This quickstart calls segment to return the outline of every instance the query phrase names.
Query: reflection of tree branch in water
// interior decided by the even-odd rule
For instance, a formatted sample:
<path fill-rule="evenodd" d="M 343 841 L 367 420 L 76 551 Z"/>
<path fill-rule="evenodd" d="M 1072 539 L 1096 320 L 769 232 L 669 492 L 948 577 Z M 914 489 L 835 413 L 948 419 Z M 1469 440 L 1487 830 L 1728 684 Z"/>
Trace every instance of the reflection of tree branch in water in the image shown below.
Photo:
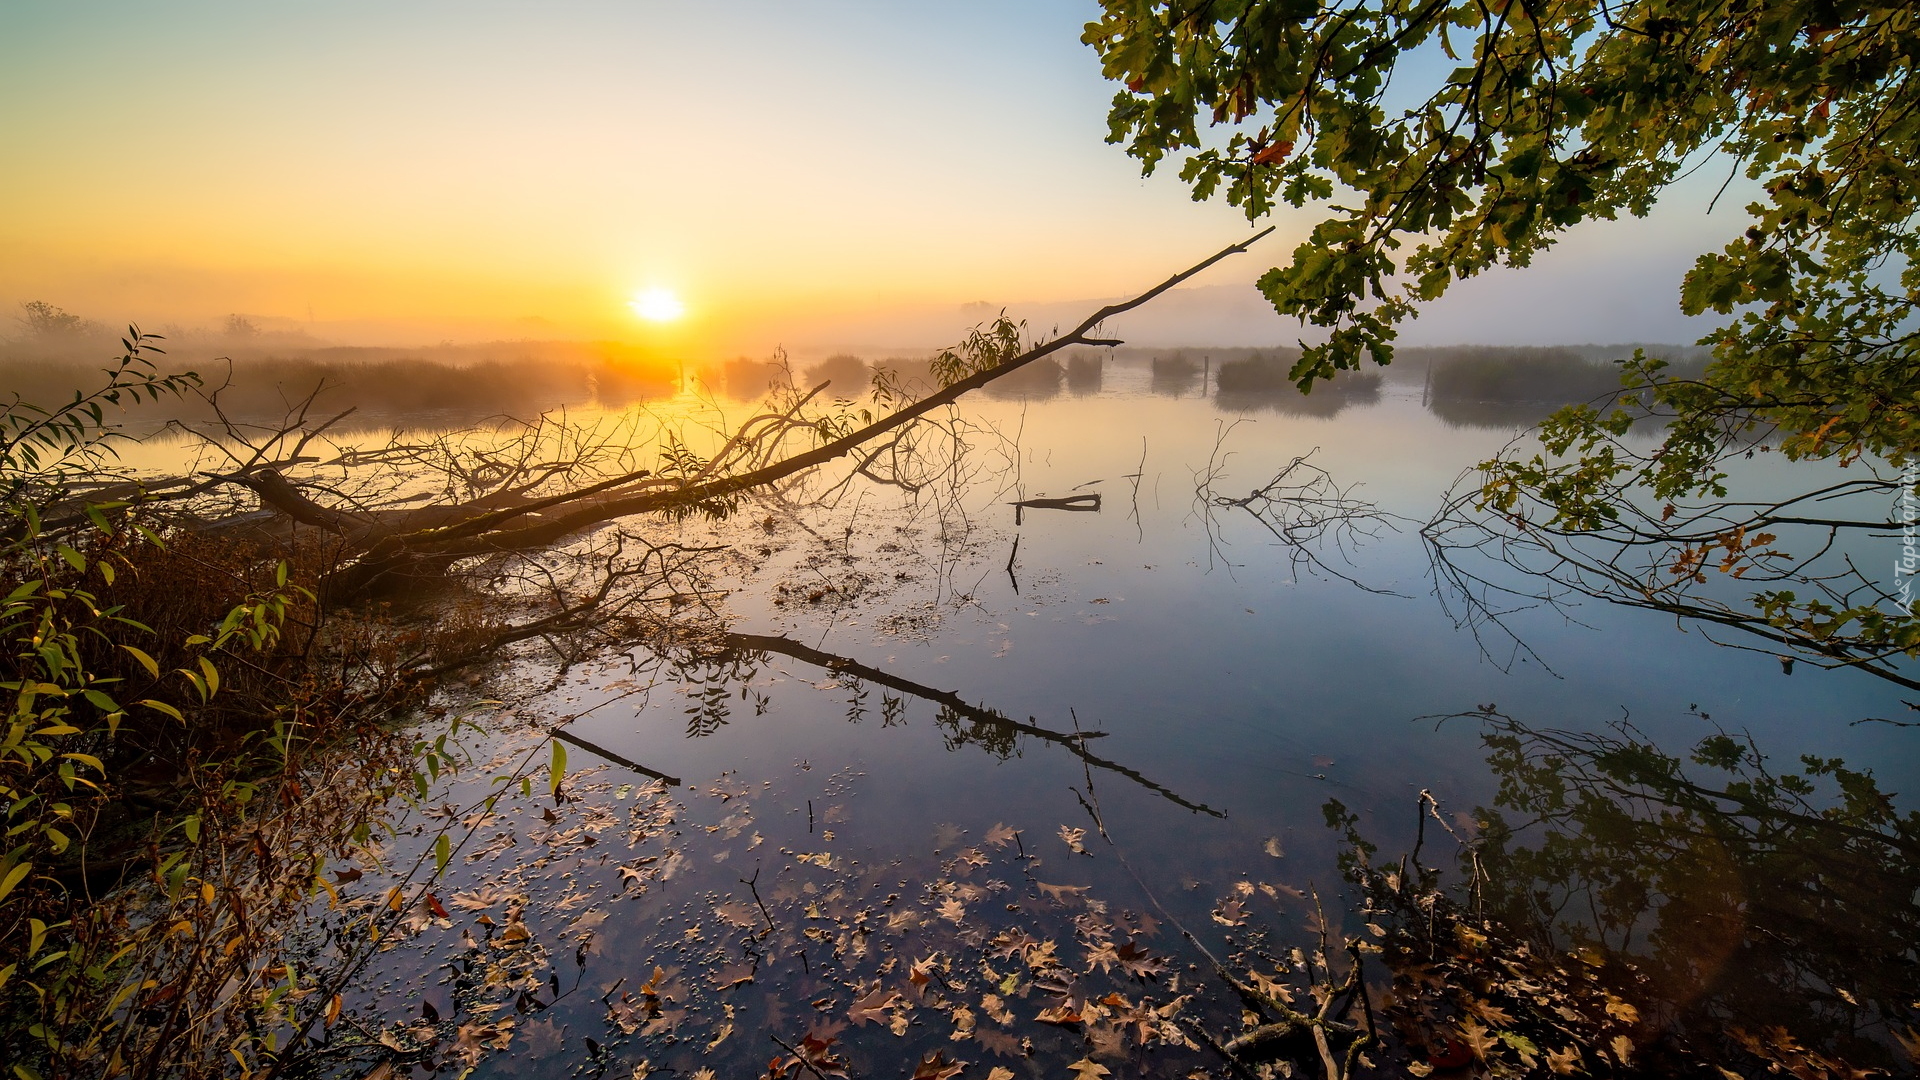
<path fill-rule="evenodd" d="M 1223 449 L 1230 433 L 1244 420 L 1237 420 L 1219 430 L 1206 470 L 1196 474 L 1195 503 L 1208 537 L 1210 559 L 1218 554 L 1231 571 L 1233 563 L 1225 558 L 1224 541 L 1216 510 L 1242 509 L 1273 536 L 1285 550 L 1296 573 L 1303 568 L 1310 574 L 1326 574 L 1374 594 L 1400 596 L 1404 594 L 1370 586 L 1331 564 L 1315 550 L 1330 542 L 1343 563 L 1352 564 L 1352 553 L 1363 541 L 1377 537 L 1380 525 L 1395 530 L 1395 516 L 1352 496 L 1353 487 L 1340 488 L 1330 473 L 1309 461 L 1319 448 L 1293 458 L 1262 485 L 1240 498 L 1218 493 L 1216 486 L 1226 477 L 1229 453 Z"/>
<path fill-rule="evenodd" d="M 1016 721 L 995 711 L 968 703 L 954 693 L 928 687 L 848 658 L 779 636 L 732 633 L 722 639 L 731 651 L 781 654 L 838 674 L 845 674 L 917 697 L 941 706 L 941 725 L 957 730 L 960 719 L 987 730 L 981 734 L 1004 736 L 1010 748 L 1013 736 L 1023 734 L 1064 746 L 1089 765 L 1117 773 L 1191 811 L 1224 819 L 1226 813 L 1188 800 L 1130 768 L 1088 752 L 1085 741 L 1105 734 L 1092 732 L 1070 733 L 1054 731 L 1031 723 Z M 961 741 L 983 741 L 962 737 Z"/>
<path fill-rule="evenodd" d="M 1485 912 L 1549 950 L 1596 948 L 1638 968 L 1676 1017 L 1675 1027 L 1700 1047 L 1777 1025 L 1804 1045 L 1860 1063 L 1889 1069 L 1898 1063 L 1881 1033 L 1910 1030 L 1920 1016 L 1916 942 L 1920 942 L 1920 813 L 1901 810 L 1870 774 L 1835 759 L 1802 757 L 1799 771 L 1775 772 L 1751 739 L 1722 732 L 1706 736 L 1684 756 L 1663 751 L 1627 723 L 1606 734 L 1533 728 L 1488 708 L 1464 716 L 1478 721 L 1500 789 L 1494 806 L 1476 811 L 1480 833 L 1469 842 Z"/>

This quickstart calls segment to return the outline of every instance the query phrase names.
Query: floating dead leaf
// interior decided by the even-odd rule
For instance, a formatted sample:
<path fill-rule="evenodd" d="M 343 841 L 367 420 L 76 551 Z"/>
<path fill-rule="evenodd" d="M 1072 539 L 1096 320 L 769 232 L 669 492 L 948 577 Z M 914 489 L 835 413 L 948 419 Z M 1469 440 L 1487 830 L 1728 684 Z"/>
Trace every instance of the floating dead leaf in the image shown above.
<path fill-rule="evenodd" d="M 1264 852 L 1272 858 L 1283 858 L 1285 854 L 1280 837 L 1275 836 L 1267 838 L 1263 845 Z"/>
<path fill-rule="evenodd" d="M 1236 898 L 1226 901 L 1214 909 L 1211 915 L 1213 921 L 1222 925 L 1233 927 L 1241 926 L 1245 923 L 1248 914 L 1247 910 L 1240 900 Z"/>
<path fill-rule="evenodd" d="M 1083 843 L 1086 833 L 1085 828 L 1076 828 L 1062 825 L 1058 831 L 1058 835 L 1074 854 L 1087 854 Z"/>
<path fill-rule="evenodd" d="M 963 1061 L 949 1061 L 942 1051 L 934 1051 L 923 1058 L 912 1075 L 912 1080 L 948 1080 L 961 1072 L 967 1063 Z"/>
<path fill-rule="evenodd" d="M 1504 1009 L 1490 1002 L 1474 997 L 1466 1001 L 1466 1009 L 1476 1017 L 1495 1028 L 1505 1028 L 1513 1023 L 1513 1016 Z"/>
<path fill-rule="evenodd" d="M 1484 1060 L 1498 1044 L 1498 1038 L 1491 1029 L 1471 1019 L 1461 1020 L 1458 1030 L 1461 1043 L 1465 1045 L 1475 1059 Z"/>
<path fill-rule="evenodd" d="M 1084 1022 L 1084 1016 L 1078 1009 L 1067 1004 L 1043 1009 L 1034 1017 L 1038 1022 L 1063 1026 L 1079 1025 Z"/>
<path fill-rule="evenodd" d="M 1627 1024 L 1636 1024 L 1639 1020 L 1639 1013 L 1634 1005 L 1609 994 L 1605 1010 L 1607 1014 Z"/>
<path fill-rule="evenodd" d="M 1255 969 L 1251 969 L 1246 972 L 1247 979 L 1256 989 L 1279 1002 L 1290 1003 L 1294 998 L 1294 992 L 1291 986 L 1282 980 L 1278 973 L 1274 976 L 1267 976 Z"/>
<path fill-rule="evenodd" d="M 937 913 L 943 918 L 957 924 L 963 920 L 966 914 L 964 905 L 957 898 L 949 897 L 937 907 Z"/>
<path fill-rule="evenodd" d="M 531 939 L 531 935 L 521 918 L 516 913 L 498 935 L 498 942 L 504 949 L 515 949 L 523 946 Z"/>
<path fill-rule="evenodd" d="M 1120 962 L 1116 947 L 1111 940 L 1099 940 L 1091 944 L 1086 950 L 1086 971 L 1091 974 L 1096 967 L 1104 973 Z"/>
<path fill-rule="evenodd" d="M 1044 895 L 1053 900 L 1064 904 L 1077 897 L 1089 891 L 1090 886 L 1079 886 L 1055 885 L 1035 880 L 1034 883 Z"/>
<path fill-rule="evenodd" d="M 1023 955 L 1027 949 L 1040 944 L 1040 940 L 1033 937 L 1020 928 L 1012 928 L 998 934 L 988 942 L 989 955 L 1001 959 L 1009 959 L 1017 955 Z"/>
<path fill-rule="evenodd" d="M 883 1023 L 888 1020 L 888 1011 L 903 1001 L 898 991 L 888 991 L 877 988 L 853 1002 L 848 1011 L 848 1017 L 856 1027 L 868 1022 Z"/>
<path fill-rule="evenodd" d="M 452 893 L 449 898 L 450 906 L 467 911 L 482 911 L 512 901 L 524 901 L 525 897 L 515 891 L 494 885 L 483 885 L 474 889 Z"/>
<path fill-rule="evenodd" d="M 1151 956 L 1145 948 L 1132 942 L 1127 942 L 1116 948 L 1116 955 L 1123 972 L 1143 980 L 1157 977 L 1166 967 L 1165 961 Z"/>
<path fill-rule="evenodd" d="M 832 1053 L 830 1047 L 837 1039 L 811 1032 L 795 1047 L 799 1052 L 798 1059 L 818 1075 L 829 1077 L 848 1077 L 846 1060 Z"/>
<path fill-rule="evenodd" d="M 1020 832 L 1003 823 L 997 823 L 988 829 L 985 835 L 985 842 L 996 847 L 1003 847 L 1015 842 Z"/>
<path fill-rule="evenodd" d="M 607 1019 L 624 1033 L 630 1035 L 638 1031 L 647 1022 L 648 1012 L 645 1003 L 623 994 L 620 1000 L 609 1002 Z"/>
<path fill-rule="evenodd" d="M 1001 996 L 997 994 L 988 993 L 982 996 L 980 1004 L 983 1011 L 996 1022 L 1005 1025 L 1011 1025 L 1014 1021 L 1014 1015 Z"/>
<path fill-rule="evenodd" d="M 940 956 L 936 953 L 923 959 L 914 961 L 910 964 L 908 978 L 909 982 L 917 992 L 923 990 L 931 981 L 935 973 Z"/>
<path fill-rule="evenodd" d="M 1025 961 L 1032 972 L 1039 974 L 1051 971 L 1061 966 L 1058 959 L 1056 942 L 1048 941 L 1029 948 L 1025 953 Z"/>
<path fill-rule="evenodd" d="M 1096 1080 L 1110 1074 L 1108 1068 L 1093 1062 L 1090 1058 L 1085 1057 L 1069 1064 L 1068 1068 L 1074 1073 L 1074 1080 Z"/>

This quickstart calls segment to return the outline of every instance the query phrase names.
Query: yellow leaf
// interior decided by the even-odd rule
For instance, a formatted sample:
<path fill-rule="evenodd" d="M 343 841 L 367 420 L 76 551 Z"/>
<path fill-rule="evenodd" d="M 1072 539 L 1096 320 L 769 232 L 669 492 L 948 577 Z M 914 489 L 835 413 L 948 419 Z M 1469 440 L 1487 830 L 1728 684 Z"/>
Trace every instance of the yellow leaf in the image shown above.
<path fill-rule="evenodd" d="M 139 664 L 148 671 L 149 675 L 155 678 L 159 678 L 159 667 L 157 661 L 148 653 L 136 647 L 122 644 L 121 648 L 134 657 Z"/>
<path fill-rule="evenodd" d="M 0 879 L 0 899 L 4 899 L 32 870 L 32 863 L 22 862 L 8 871 L 4 877 Z"/>

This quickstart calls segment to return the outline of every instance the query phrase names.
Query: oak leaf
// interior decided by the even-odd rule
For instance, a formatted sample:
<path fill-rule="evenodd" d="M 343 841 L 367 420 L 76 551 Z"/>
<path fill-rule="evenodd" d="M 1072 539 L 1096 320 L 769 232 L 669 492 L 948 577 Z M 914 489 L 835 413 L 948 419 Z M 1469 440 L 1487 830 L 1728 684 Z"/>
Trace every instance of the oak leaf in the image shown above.
<path fill-rule="evenodd" d="M 948 1080 L 961 1072 L 967 1063 L 947 1060 L 943 1051 L 934 1051 L 923 1058 L 912 1075 L 912 1080 Z"/>
<path fill-rule="evenodd" d="M 882 1023 L 886 1021 L 888 1010 L 901 1003 L 901 995 L 896 991 L 888 991 L 877 988 L 853 1002 L 848 1011 L 849 1019 L 857 1026 L 869 1022 Z"/>

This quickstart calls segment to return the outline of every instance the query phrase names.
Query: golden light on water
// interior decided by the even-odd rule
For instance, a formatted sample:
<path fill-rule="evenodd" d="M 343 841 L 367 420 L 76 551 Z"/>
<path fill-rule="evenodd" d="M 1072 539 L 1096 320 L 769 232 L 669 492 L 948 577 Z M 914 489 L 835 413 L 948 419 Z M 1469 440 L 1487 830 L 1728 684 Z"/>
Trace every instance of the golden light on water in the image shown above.
<path fill-rule="evenodd" d="M 681 318 L 685 312 L 685 306 L 674 291 L 663 288 L 650 288 L 635 294 L 628 305 L 639 318 L 652 322 L 670 322 Z"/>

